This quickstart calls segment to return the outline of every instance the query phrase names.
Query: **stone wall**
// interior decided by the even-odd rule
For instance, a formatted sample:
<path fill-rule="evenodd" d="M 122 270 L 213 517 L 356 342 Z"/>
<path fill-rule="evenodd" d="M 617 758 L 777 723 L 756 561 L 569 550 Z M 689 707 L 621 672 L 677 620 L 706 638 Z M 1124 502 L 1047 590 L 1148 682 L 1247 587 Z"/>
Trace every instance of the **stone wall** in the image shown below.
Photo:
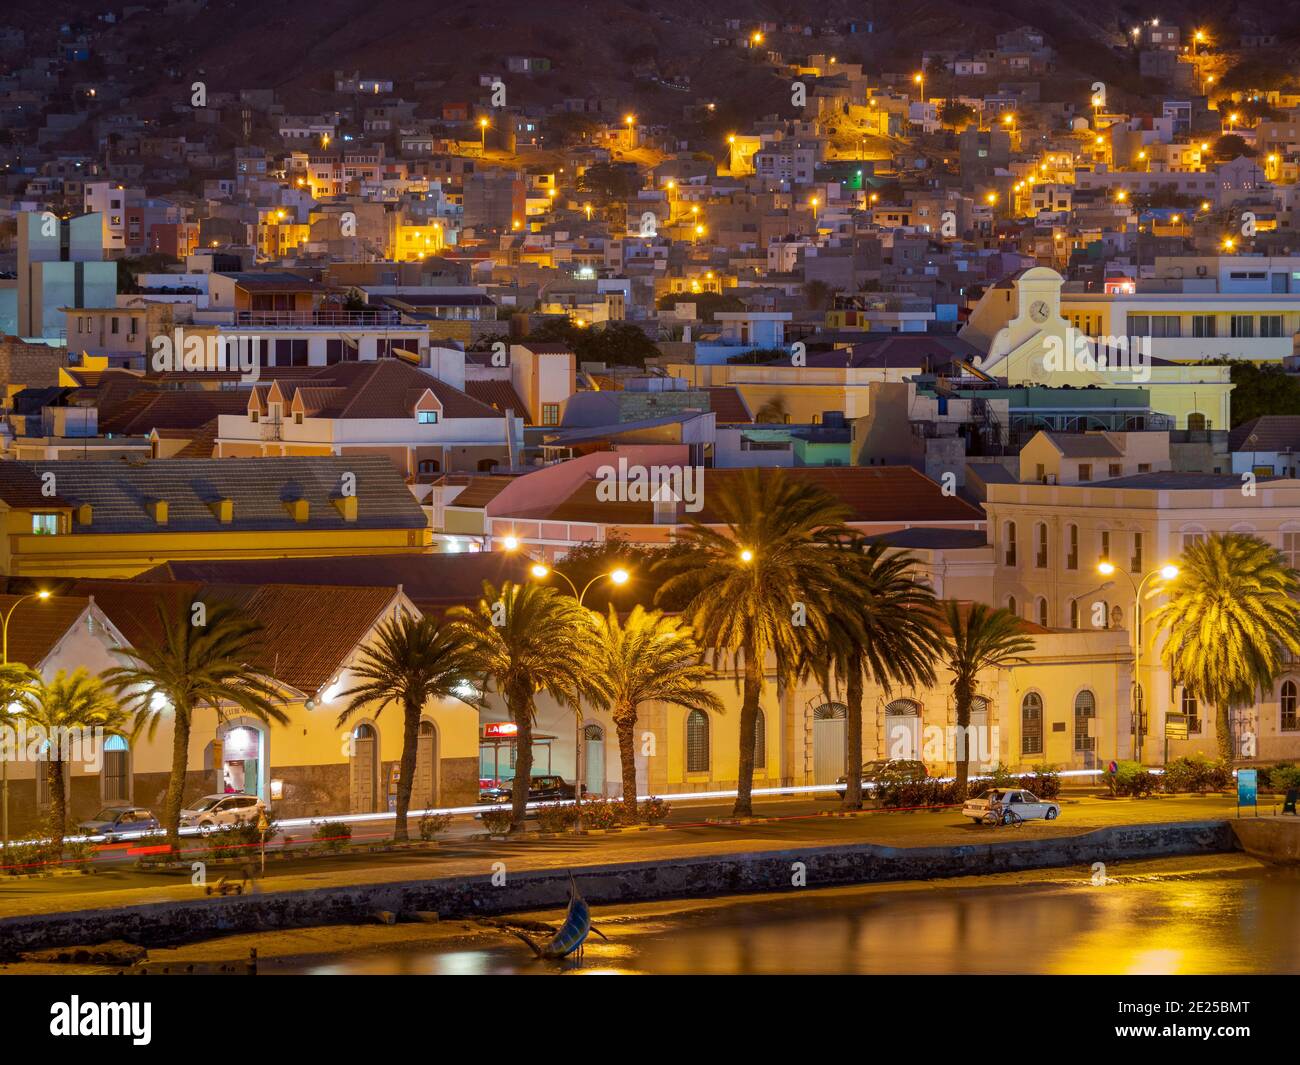
<path fill-rule="evenodd" d="M 58 382 L 58 369 L 66 360 L 66 349 L 40 344 L 28 343 L 15 336 L 0 334 L 0 385 L 18 384 L 34 388 L 54 387 Z"/>

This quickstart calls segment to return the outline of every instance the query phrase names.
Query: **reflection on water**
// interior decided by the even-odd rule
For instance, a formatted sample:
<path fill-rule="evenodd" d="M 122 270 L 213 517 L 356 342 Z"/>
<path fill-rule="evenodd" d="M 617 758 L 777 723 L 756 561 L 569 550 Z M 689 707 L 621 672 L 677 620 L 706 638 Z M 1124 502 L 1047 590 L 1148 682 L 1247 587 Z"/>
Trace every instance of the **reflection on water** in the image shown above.
<path fill-rule="evenodd" d="M 978 973 L 1105 974 L 1298 973 L 1300 964 L 1300 870 L 1252 867 L 1184 878 L 1153 878 L 1092 886 L 1085 878 L 1065 884 L 1013 884 L 900 892 L 862 888 L 684 904 L 665 914 L 662 906 L 629 907 L 597 917 L 613 943 L 591 937 L 582 965 L 533 960 L 522 944 L 504 941 L 479 948 L 389 950 L 282 968 L 284 972 L 426 974 L 558 973 L 765 974 L 788 973 Z"/>

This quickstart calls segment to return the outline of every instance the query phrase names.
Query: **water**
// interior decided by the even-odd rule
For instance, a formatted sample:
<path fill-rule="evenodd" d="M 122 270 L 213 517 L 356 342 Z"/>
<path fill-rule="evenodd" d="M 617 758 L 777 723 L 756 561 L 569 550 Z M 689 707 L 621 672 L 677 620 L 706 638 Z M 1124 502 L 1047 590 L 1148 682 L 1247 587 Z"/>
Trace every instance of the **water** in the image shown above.
<path fill-rule="evenodd" d="M 958 973 L 1125 974 L 1300 973 L 1300 869 L 1263 866 L 1241 857 L 1197 859 L 1194 872 L 1185 858 L 1110 870 L 1115 882 L 1095 887 L 1079 870 L 980 878 L 924 885 L 881 886 L 596 909 L 595 920 L 613 942 L 590 938 L 583 963 L 534 960 L 523 943 L 490 935 L 430 946 L 389 948 L 332 958 L 292 960 L 264 967 L 265 972 L 380 974 L 630 973 L 681 974 Z M 531 915 L 558 923 L 560 914 Z"/>

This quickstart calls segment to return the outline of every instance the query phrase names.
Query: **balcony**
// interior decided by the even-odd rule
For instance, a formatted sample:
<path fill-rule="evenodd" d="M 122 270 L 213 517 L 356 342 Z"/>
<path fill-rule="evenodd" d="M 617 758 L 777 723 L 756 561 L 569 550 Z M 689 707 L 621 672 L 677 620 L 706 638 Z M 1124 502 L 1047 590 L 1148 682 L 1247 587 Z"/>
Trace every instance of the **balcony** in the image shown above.
<path fill-rule="evenodd" d="M 352 329 L 376 329 L 400 327 L 417 332 L 421 331 L 420 327 L 411 325 L 403 326 L 400 313 L 389 309 L 377 309 L 364 311 L 348 311 L 326 310 L 292 312 L 288 311 L 236 311 L 234 324 L 239 327 L 292 330 L 315 329 L 329 330 Z"/>

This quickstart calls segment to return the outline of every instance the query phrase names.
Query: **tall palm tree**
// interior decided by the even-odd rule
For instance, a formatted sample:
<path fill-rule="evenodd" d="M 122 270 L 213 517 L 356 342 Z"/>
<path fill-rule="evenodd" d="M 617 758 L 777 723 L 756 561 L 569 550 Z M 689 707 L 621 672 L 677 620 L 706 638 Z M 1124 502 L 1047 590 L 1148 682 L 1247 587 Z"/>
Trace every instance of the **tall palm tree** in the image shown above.
<path fill-rule="evenodd" d="M 39 681 L 22 696 L 19 713 L 29 728 L 43 730 L 48 744 L 46 769 L 51 811 L 51 836 L 57 847 L 62 845 L 67 823 L 67 800 L 64 773 L 76 744 L 102 743 L 103 735 L 120 735 L 129 718 L 105 684 L 82 667 L 69 674 L 60 669 L 52 682 Z M 98 731 L 98 736 L 73 739 L 73 733 L 87 733 Z"/>
<path fill-rule="evenodd" d="M 1278 551 L 1255 535 L 1231 533 L 1215 534 L 1186 548 L 1179 562 L 1179 575 L 1167 588 L 1168 601 L 1151 614 L 1157 630 L 1168 634 L 1161 656 L 1175 683 L 1183 686 L 1215 709 L 1218 748 L 1221 758 L 1233 758 L 1230 710 L 1252 704 L 1259 689 L 1268 691 L 1282 670 L 1284 653 L 1300 654 L 1300 574 L 1288 566 Z"/>
<path fill-rule="evenodd" d="M 751 817 L 756 723 L 768 656 L 774 658 L 778 683 L 784 687 L 794 683 L 807 648 L 825 648 L 829 634 L 829 616 L 852 600 L 852 583 L 834 567 L 836 554 L 822 539 L 851 533 L 844 522 L 849 512 L 844 504 L 819 487 L 795 480 L 780 470 L 746 470 L 714 491 L 713 503 L 725 520 L 723 528 L 708 527 L 694 518 L 678 539 L 686 549 L 656 563 L 670 575 L 658 591 L 659 603 L 682 597 L 698 642 L 712 655 L 715 668 L 726 662 L 736 671 L 743 693 L 740 719 L 738 785 L 734 816 Z"/>
<path fill-rule="evenodd" d="M 506 581 L 499 591 L 485 581 L 482 598 L 475 608 L 458 607 L 449 612 L 457 638 L 464 641 L 473 670 L 490 678 L 505 703 L 516 730 L 516 758 L 512 797 L 512 832 L 522 831 L 532 773 L 532 731 L 536 713 L 535 694 L 545 690 L 562 705 L 579 712 L 581 697 L 594 694 L 593 662 L 595 631 L 593 616 L 574 599 L 546 586 L 531 584 L 519 585 Z M 575 779 L 575 796 L 581 783 Z"/>
<path fill-rule="evenodd" d="M 839 605 L 829 618 L 829 639 L 825 647 L 814 649 L 801 666 L 815 675 L 825 689 L 843 684 L 847 708 L 846 737 L 849 755 L 844 807 L 859 810 L 862 804 L 861 779 L 863 684 L 867 677 L 886 691 L 895 684 L 913 686 L 935 682 L 933 661 L 942 646 L 936 623 L 934 594 L 918 577 L 914 555 L 893 552 L 883 543 L 867 544 L 858 537 L 839 544 L 837 567 L 851 581 L 852 599 Z"/>
<path fill-rule="evenodd" d="M 197 600 L 190 599 L 172 614 L 161 601 L 157 606 L 158 632 L 154 638 L 138 647 L 123 648 L 118 652 L 134 663 L 107 671 L 103 677 L 124 699 L 124 705 L 134 713 L 133 735 L 145 734 L 152 739 L 162 718 L 172 718 L 173 736 L 172 764 L 164 806 L 163 822 L 171 848 L 179 849 L 179 822 L 184 794 L 190 737 L 195 712 L 206 704 L 221 715 L 231 708 L 262 721 L 287 722 L 288 715 L 276 705 L 280 698 L 277 688 L 256 665 L 262 655 L 261 626 L 230 603 L 205 608 L 206 625 L 192 624 Z"/>
<path fill-rule="evenodd" d="M 0 728 L 3 739 L 0 743 L 0 791 L 8 792 L 8 763 L 16 758 L 17 728 L 20 723 L 20 713 L 24 700 L 40 682 L 39 675 L 22 663 L 6 663 L 0 666 Z M 4 815 L 7 819 L 7 810 Z"/>
<path fill-rule="evenodd" d="M 637 789 L 635 755 L 635 729 L 641 704 L 648 702 L 664 702 L 690 710 L 721 712 L 723 705 L 717 695 L 702 686 L 712 672 L 702 659 L 690 628 L 680 619 L 636 605 L 623 623 L 611 604 L 607 617 L 598 616 L 596 655 L 591 667 L 600 682 L 592 701 L 612 714 L 619 743 L 624 805 L 630 817 L 636 814 Z"/>
<path fill-rule="evenodd" d="M 408 840 L 407 818 L 416 768 L 419 727 L 424 707 L 432 699 L 455 699 L 477 708 L 471 665 L 465 643 L 451 627 L 426 616 L 417 618 L 405 612 L 379 626 L 375 644 L 364 649 L 361 661 L 350 670 L 359 683 L 341 695 L 352 699 L 337 717 L 340 727 L 364 707 L 376 704 L 376 717 L 390 704 L 399 704 L 403 714 L 403 745 L 396 798 L 394 839 Z"/>
<path fill-rule="evenodd" d="M 943 602 L 943 615 L 947 631 L 942 634 L 944 663 L 951 672 L 959 735 L 957 769 L 957 798 L 964 798 L 969 774 L 969 742 L 967 734 L 979 674 L 986 669 L 1025 662 L 1024 655 L 1034 648 L 1033 640 L 1022 633 L 1020 617 L 1008 610 L 992 608 L 982 603 L 964 604 L 953 599 Z"/>

